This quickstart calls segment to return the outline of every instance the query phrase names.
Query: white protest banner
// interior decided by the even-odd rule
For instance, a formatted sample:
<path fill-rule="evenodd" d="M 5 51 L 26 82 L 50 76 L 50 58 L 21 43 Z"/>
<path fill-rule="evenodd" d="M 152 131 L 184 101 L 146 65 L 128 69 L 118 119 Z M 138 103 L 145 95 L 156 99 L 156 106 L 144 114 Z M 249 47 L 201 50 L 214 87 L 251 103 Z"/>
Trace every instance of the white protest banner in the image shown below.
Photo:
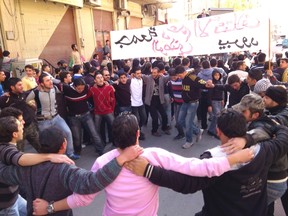
<path fill-rule="evenodd" d="M 142 57 L 184 56 L 191 55 L 197 55 L 217 53 L 251 50 L 268 50 L 269 42 L 269 20 L 267 14 L 262 13 L 258 10 L 251 10 L 239 12 L 231 13 L 192 20 L 184 23 L 171 24 L 133 30 L 111 31 L 111 47 L 113 59 L 124 59 Z"/>

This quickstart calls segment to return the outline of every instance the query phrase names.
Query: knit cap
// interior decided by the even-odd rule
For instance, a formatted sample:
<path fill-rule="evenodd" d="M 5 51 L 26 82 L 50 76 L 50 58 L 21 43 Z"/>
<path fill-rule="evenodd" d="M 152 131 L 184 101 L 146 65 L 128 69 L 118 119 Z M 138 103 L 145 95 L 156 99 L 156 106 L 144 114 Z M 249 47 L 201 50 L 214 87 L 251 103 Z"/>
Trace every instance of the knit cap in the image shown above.
<path fill-rule="evenodd" d="M 277 102 L 280 106 L 284 106 L 287 105 L 287 92 L 285 86 L 277 85 L 273 85 L 275 86 L 270 86 L 266 91 L 265 95 L 272 99 L 273 101 Z"/>
<path fill-rule="evenodd" d="M 271 82 L 269 82 L 271 81 L 265 78 L 261 78 L 263 79 L 258 80 L 255 85 L 254 88 L 253 92 L 259 94 L 257 93 L 266 92 L 267 89 L 271 86 L 272 86 Z"/>

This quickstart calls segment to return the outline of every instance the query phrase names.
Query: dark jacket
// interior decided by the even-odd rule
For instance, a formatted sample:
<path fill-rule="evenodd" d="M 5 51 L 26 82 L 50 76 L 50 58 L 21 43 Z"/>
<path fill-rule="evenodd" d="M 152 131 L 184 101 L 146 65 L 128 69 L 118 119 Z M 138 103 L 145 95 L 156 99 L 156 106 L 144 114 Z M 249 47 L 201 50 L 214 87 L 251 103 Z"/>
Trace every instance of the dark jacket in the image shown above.
<path fill-rule="evenodd" d="M 227 84 L 223 85 L 216 84 L 215 87 L 215 89 L 228 91 L 230 93 L 229 98 L 229 103 L 228 108 L 230 108 L 234 105 L 240 102 L 243 96 L 246 96 L 244 95 L 249 94 L 250 90 L 248 85 L 244 80 L 240 85 L 240 89 L 238 91 L 233 89 L 230 85 Z"/>
<path fill-rule="evenodd" d="M 223 99 L 223 91 L 216 88 L 211 88 L 213 89 L 209 89 L 209 92 L 211 100 L 220 101 L 224 100 Z M 221 72 L 220 74 L 218 71 L 213 71 L 212 76 L 212 80 L 213 84 L 223 84 L 221 80 L 222 78 Z M 219 73 L 220 75 L 220 76 L 219 80 L 214 79 L 214 75 L 215 73 Z"/>
<path fill-rule="evenodd" d="M 205 80 L 198 78 L 196 74 L 192 72 L 188 72 L 182 81 L 182 98 L 185 103 L 187 103 L 199 100 L 199 99 L 201 95 L 201 89 L 204 89 L 205 87 L 206 81 L 203 81 Z"/>
<path fill-rule="evenodd" d="M 126 84 L 122 84 L 120 81 L 119 84 L 113 84 L 114 90 L 115 88 L 115 92 L 116 102 L 117 102 L 119 107 L 130 107 L 131 105 L 131 98 L 130 87 L 131 81 L 132 80 L 128 79 Z"/>
<path fill-rule="evenodd" d="M 236 170 L 224 173 L 221 177 L 207 178 L 194 177 L 163 169 L 155 166 L 149 179 L 154 184 L 170 188 L 178 192 L 185 193 L 193 193 L 199 190 L 203 189 L 205 208 L 203 215 L 212 216 L 262 216 L 267 214 L 267 196 L 266 192 L 267 182 L 267 176 L 268 170 L 272 163 L 288 152 L 288 144 L 286 140 L 288 139 L 288 129 L 280 126 L 281 127 L 277 127 L 276 138 L 272 140 L 261 142 L 259 152 L 250 163 Z"/>
<path fill-rule="evenodd" d="M 15 94 L 11 92 L 10 91 L 10 96 L 1 96 L 0 99 L 0 109 L 11 106 L 21 110 L 23 113 L 23 118 L 25 122 L 25 127 L 27 127 L 33 122 L 37 122 L 36 118 L 35 111 L 31 106 L 27 104 L 25 100 L 29 92 L 20 94 Z"/>
<path fill-rule="evenodd" d="M 38 165 L 27 167 L 6 166 L 0 163 L 0 182 L 3 182 L 16 185 L 21 184 L 25 187 L 27 203 L 27 215 L 31 216 L 33 211 L 33 199 L 40 198 L 49 201 L 61 200 L 72 194 L 73 192 L 81 194 L 89 194 L 98 192 L 111 183 L 118 175 L 122 168 L 117 163 L 115 158 L 110 163 L 95 173 L 73 166 L 75 165 L 60 164 L 56 164 L 48 162 L 42 163 Z M 66 210 L 57 212 L 50 215 L 65 216 L 72 216 L 72 210 Z"/>
<path fill-rule="evenodd" d="M 288 174 L 288 152 L 286 155 L 280 158 L 279 159 L 276 163 L 272 165 L 269 171 L 268 178 L 269 179 L 273 180 L 276 179 L 285 178 L 285 173 L 284 175 L 283 171 L 286 167 L 286 177 Z M 288 107 L 286 106 L 275 106 L 277 107 L 269 108 L 267 113 L 269 117 L 277 122 L 281 125 L 288 127 Z"/>

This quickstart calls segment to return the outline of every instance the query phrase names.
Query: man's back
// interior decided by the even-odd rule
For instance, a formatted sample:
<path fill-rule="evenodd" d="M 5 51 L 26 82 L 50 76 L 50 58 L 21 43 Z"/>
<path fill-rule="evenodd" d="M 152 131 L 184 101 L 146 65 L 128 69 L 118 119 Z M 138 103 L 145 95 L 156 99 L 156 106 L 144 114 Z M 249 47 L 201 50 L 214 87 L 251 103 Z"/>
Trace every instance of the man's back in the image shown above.
<path fill-rule="evenodd" d="M 133 173 L 126 169 L 122 169 L 119 175 L 115 181 L 105 188 L 106 196 L 106 200 L 103 215 L 124 215 L 153 216 L 157 214 L 159 203 L 158 199 L 159 195 L 158 191 L 159 187 L 151 183 L 148 179 L 134 175 Z M 197 176 L 205 176 L 218 175 L 230 169 L 230 165 L 226 164 L 226 158 L 216 159 L 219 162 L 208 160 L 205 161 L 193 158 L 185 158 L 166 151 L 166 150 L 158 148 L 146 148 L 143 153 L 142 156 L 146 158 L 154 165 L 164 167 L 167 169 L 175 170 Z M 76 194 L 72 194 L 74 195 L 68 198 L 68 203 L 71 208 L 82 206 L 85 206 L 91 203 L 95 195 L 94 196 L 88 195 L 80 196 Z M 99 157 L 94 164 L 91 170 L 94 172 L 101 168 L 111 160 L 120 154 L 117 149 L 115 149 Z"/>
<path fill-rule="evenodd" d="M 66 184 L 66 188 L 62 183 L 60 173 L 65 171 L 69 165 L 65 164 L 55 164 L 48 162 L 46 162 L 35 166 L 27 167 L 23 167 L 19 170 L 22 184 L 26 190 L 27 208 L 27 215 L 32 215 L 33 210 L 32 205 L 33 200 L 37 198 L 41 198 L 50 201 L 59 200 L 69 196 L 72 192 Z M 71 210 L 67 210 L 65 211 L 57 212 L 57 216 L 68 216 L 73 215 Z"/>
<path fill-rule="evenodd" d="M 267 177 L 268 171 L 272 163 L 276 161 L 280 157 L 287 154 L 288 146 L 285 141 L 287 137 L 286 130 L 279 130 L 277 133 L 277 140 L 264 142 L 256 146 L 259 150 L 254 159 L 248 164 L 236 170 L 225 173 L 215 180 L 214 184 L 203 190 L 205 206 L 203 211 L 204 215 L 223 216 L 227 215 L 240 216 L 262 216 L 267 214 L 267 195 L 266 191 L 267 183 Z"/>

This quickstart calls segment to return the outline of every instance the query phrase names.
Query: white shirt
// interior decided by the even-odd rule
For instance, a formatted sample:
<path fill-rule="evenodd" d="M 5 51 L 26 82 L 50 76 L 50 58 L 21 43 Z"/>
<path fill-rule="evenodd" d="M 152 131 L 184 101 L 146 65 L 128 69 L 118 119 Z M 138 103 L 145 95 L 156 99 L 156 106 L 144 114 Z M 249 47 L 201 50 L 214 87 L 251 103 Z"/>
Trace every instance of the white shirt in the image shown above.
<path fill-rule="evenodd" d="M 138 107 L 143 105 L 143 98 L 142 100 L 143 94 L 143 81 L 141 77 L 141 79 L 133 78 L 132 77 L 130 86 L 131 98 L 131 106 L 134 107 Z"/>
<path fill-rule="evenodd" d="M 238 76 L 240 79 L 242 81 L 246 79 L 248 75 L 248 72 L 240 70 L 235 70 L 237 71 L 233 71 L 229 73 L 228 74 L 228 78 L 227 76 L 226 85 L 228 83 L 228 79 L 230 76 L 235 74 L 238 75 Z"/>

